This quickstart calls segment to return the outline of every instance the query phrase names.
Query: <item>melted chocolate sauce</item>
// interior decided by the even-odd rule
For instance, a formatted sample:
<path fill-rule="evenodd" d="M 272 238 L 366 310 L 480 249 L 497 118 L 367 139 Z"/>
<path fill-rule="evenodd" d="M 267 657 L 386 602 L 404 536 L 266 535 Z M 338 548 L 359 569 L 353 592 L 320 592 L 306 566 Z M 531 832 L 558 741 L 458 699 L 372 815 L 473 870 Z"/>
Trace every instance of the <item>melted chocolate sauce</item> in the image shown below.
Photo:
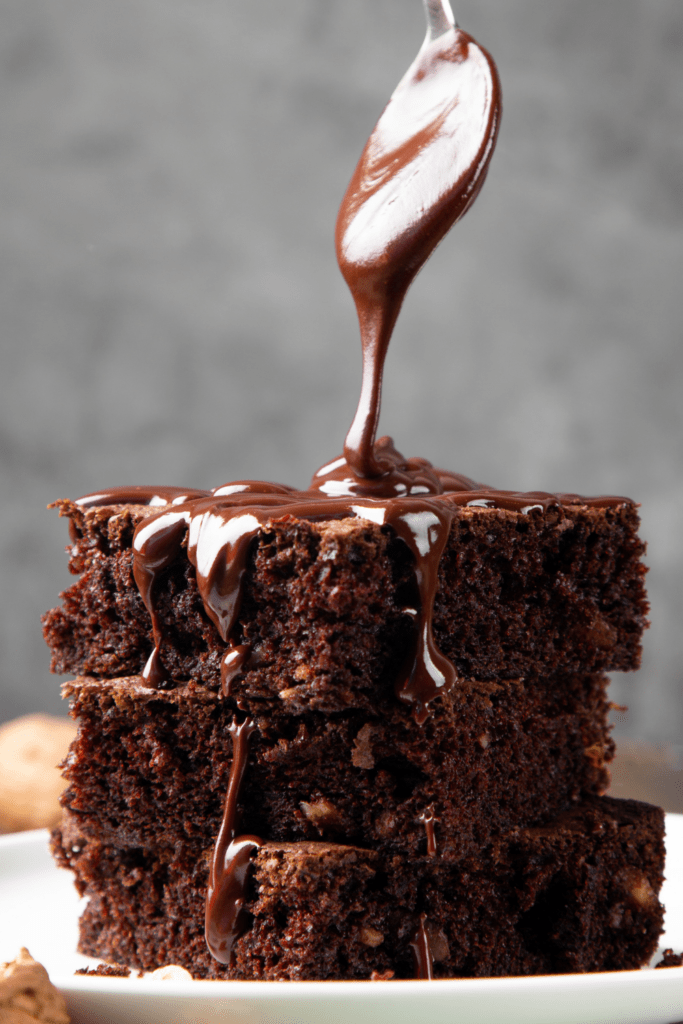
<path fill-rule="evenodd" d="M 159 647 L 155 646 L 146 663 L 143 670 L 142 675 L 143 680 L 152 688 L 159 689 L 173 688 L 173 681 L 162 662 L 160 654 Z"/>
<path fill-rule="evenodd" d="M 424 824 L 427 842 L 427 854 L 432 857 L 437 855 L 437 847 L 435 831 L 435 824 L 438 819 L 436 818 L 432 807 L 430 807 L 420 816 L 419 820 Z"/>
<path fill-rule="evenodd" d="M 221 663 L 221 691 L 224 696 L 230 696 L 232 681 L 239 676 L 248 662 L 251 652 L 249 645 L 230 646 Z"/>
<path fill-rule="evenodd" d="M 620 505 L 629 499 L 496 491 L 458 474 L 436 469 L 425 458 L 404 459 L 388 437 L 375 440 L 379 417 L 383 367 L 391 334 L 409 284 L 450 227 L 466 212 L 482 186 L 495 143 L 501 111 L 500 86 L 492 59 L 471 37 L 454 26 L 446 0 L 427 0 L 429 31 L 418 56 L 398 86 L 367 143 L 340 208 L 336 232 L 337 261 L 354 298 L 360 324 L 363 359 L 362 385 L 358 408 L 346 438 L 343 455 L 318 470 L 307 491 L 250 480 L 236 481 L 210 491 L 163 487 L 117 488 L 79 498 L 81 507 L 130 504 L 160 507 L 138 524 L 133 541 L 135 580 L 152 622 L 154 648 L 142 675 L 152 688 L 174 685 L 163 663 L 163 642 L 156 602 L 159 580 L 184 552 L 195 568 L 198 588 L 207 613 L 227 645 L 221 668 L 221 693 L 229 696 L 232 680 L 248 666 L 249 647 L 233 643 L 250 548 L 261 530 L 286 517 L 313 521 L 354 517 L 390 527 L 413 553 L 419 607 L 402 609 L 415 620 L 414 652 L 396 684 L 397 697 L 411 705 L 416 721 L 424 723 L 429 702 L 455 685 L 456 671 L 434 644 L 432 618 L 439 563 L 457 506 L 529 513 L 562 504 Z M 214 958 L 229 965 L 233 943 L 246 926 L 243 902 L 250 861 L 261 842 L 256 836 L 236 837 L 236 807 L 253 721 L 231 726 L 234 750 L 222 825 L 214 850 L 206 908 L 206 941 Z M 432 978 L 432 959 L 424 913 L 411 942 L 419 978 Z M 429 856 L 437 853 L 432 811 L 423 814 Z"/>
<path fill-rule="evenodd" d="M 261 838 L 249 835 L 237 837 L 237 801 L 247 762 L 249 738 L 256 728 L 254 721 L 247 719 L 239 725 L 233 721 L 229 729 L 233 742 L 233 755 L 221 827 L 215 844 L 210 871 L 205 914 L 205 935 L 209 952 L 221 963 L 230 965 L 233 943 L 248 927 L 248 917 L 243 907 L 252 857 L 262 844 Z"/>
<path fill-rule="evenodd" d="M 363 357 L 362 385 L 358 408 L 346 438 L 344 452 L 348 464 L 360 478 L 380 478 L 387 473 L 387 465 L 375 455 L 374 443 L 379 417 L 383 367 L 390 338 L 409 284 L 449 229 L 468 209 L 482 187 L 495 144 L 501 112 L 501 91 L 493 59 L 470 37 L 452 24 L 452 15 L 442 10 L 440 23 L 427 5 L 429 30 L 421 50 L 397 87 L 365 146 L 340 208 L 336 230 L 336 249 L 340 269 L 351 291 L 359 318 Z"/>
<path fill-rule="evenodd" d="M 409 943 L 412 950 L 415 964 L 416 978 L 420 980 L 433 980 L 433 957 L 428 933 L 426 929 L 427 916 L 423 912 L 420 916 L 418 926 L 411 938 Z"/>

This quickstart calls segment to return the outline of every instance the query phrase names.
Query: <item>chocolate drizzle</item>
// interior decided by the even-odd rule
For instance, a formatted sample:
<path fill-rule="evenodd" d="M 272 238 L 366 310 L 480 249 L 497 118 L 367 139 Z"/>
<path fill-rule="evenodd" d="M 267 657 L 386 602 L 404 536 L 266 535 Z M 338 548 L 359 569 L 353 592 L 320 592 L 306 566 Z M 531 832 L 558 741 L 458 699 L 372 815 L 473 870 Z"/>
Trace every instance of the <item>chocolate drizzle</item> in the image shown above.
<path fill-rule="evenodd" d="M 233 744 L 233 755 L 221 827 L 216 841 L 211 864 L 206 902 L 205 925 L 206 942 L 210 952 L 221 963 L 230 965 L 233 943 L 248 927 L 248 918 L 244 908 L 246 889 L 252 857 L 262 844 L 262 839 L 251 835 L 237 837 L 237 801 L 247 762 L 249 738 L 257 727 L 252 720 L 247 719 L 239 725 L 234 720 L 229 729 Z"/>
<path fill-rule="evenodd" d="M 397 87 L 366 144 L 340 208 L 336 230 L 336 249 L 340 269 L 351 291 L 359 318 L 363 357 L 362 387 L 358 407 L 345 441 L 344 454 L 349 465 L 361 478 L 376 478 L 386 474 L 386 465 L 376 457 L 374 443 L 379 417 L 383 368 L 389 341 L 404 298 L 412 280 L 451 226 L 466 212 L 482 187 L 495 144 L 501 112 L 501 95 L 497 72 L 492 59 L 471 37 L 453 25 L 451 11 L 433 3 L 427 6 L 428 33 L 416 58 Z"/>
<path fill-rule="evenodd" d="M 433 956 L 428 933 L 426 928 L 427 918 L 426 913 L 421 913 L 418 926 L 411 938 L 409 944 L 412 950 L 415 964 L 416 978 L 420 980 L 433 980 Z"/>
<path fill-rule="evenodd" d="M 238 645 L 229 647 L 221 662 L 221 691 L 224 696 L 230 696 L 232 681 L 239 676 L 248 662 L 251 652 L 249 645 Z"/>
<path fill-rule="evenodd" d="M 424 45 L 392 96 L 364 150 L 340 208 L 336 231 L 337 259 L 358 311 L 363 355 L 361 392 L 358 407 L 345 441 L 343 455 L 319 469 L 306 491 L 252 480 L 235 481 L 210 491 L 163 487 L 116 488 L 79 498 L 81 507 L 133 504 L 160 508 L 139 522 L 133 540 L 135 581 L 151 618 L 154 647 L 142 674 L 149 687 L 173 686 L 163 660 L 163 639 L 157 604 L 160 579 L 184 553 L 196 570 L 197 585 L 205 609 L 227 646 L 221 668 L 221 692 L 230 697 L 232 680 L 248 666 L 250 651 L 235 635 L 251 546 L 263 529 L 284 518 L 315 520 L 358 518 L 392 529 L 413 553 L 418 606 L 402 609 L 415 623 L 413 652 L 396 683 L 397 697 L 411 706 L 417 723 L 425 723 L 430 702 L 457 682 L 454 666 L 436 647 L 432 632 L 432 613 L 437 589 L 439 564 L 457 507 L 506 510 L 526 514 L 572 504 L 618 506 L 629 499 L 496 491 L 461 475 L 437 469 L 423 458 L 404 459 L 387 437 L 375 441 L 379 418 L 383 367 L 391 334 L 409 285 L 446 232 L 469 209 L 484 181 L 497 136 L 501 108 L 500 85 L 492 59 L 472 38 L 455 26 L 446 0 L 425 0 L 429 25 Z M 251 858 L 262 842 L 256 836 L 236 836 L 237 801 L 254 723 L 232 724 L 233 758 L 222 823 L 214 851 L 206 905 L 206 941 L 214 958 L 229 965 L 233 943 L 246 927 L 245 890 Z M 410 942 L 419 978 L 432 979 L 433 957 L 424 913 Z M 433 810 L 423 813 L 428 855 L 436 855 Z"/>
<path fill-rule="evenodd" d="M 156 644 L 144 667 L 142 674 L 142 678 L 151 688 L 158 689 L 173 688 L 173 682 L 169 674 L 166 670 L 161 660 L 159 646 Z"/>
<path fill-rule="evenodd" d="M 427 854 L 431 857 L 436 856 L 437 852 L 437 847 L 435 831 L 435 824 L 438 819 L 435 817 L 433 807 L 429 807 L 418 819 L 424 824 L 427 842 Z"/>

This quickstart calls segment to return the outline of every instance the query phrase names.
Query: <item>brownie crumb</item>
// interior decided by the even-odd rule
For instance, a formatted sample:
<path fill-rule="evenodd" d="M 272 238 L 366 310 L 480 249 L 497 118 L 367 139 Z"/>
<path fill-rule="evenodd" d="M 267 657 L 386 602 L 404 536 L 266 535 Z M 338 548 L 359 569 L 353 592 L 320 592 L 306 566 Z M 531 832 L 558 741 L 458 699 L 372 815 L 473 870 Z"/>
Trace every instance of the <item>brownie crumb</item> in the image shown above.
<path fill-rule="evenodd" d="M 663 968 L 678 967 L 683 966 L 683 954 L 675 954 L 671 948 L 668 948 L 664 950 L 662 958 L 660 962 L 656 964 L 655 969 Z"/>
<path fill-rule="evenodd" d="M 100 964 L 93 968 L 88 966 L 74 971 L 75 975 L 90 976 L 117 977 L 129 977 L 131 973 L 130 968 L 118 965 Z"/>

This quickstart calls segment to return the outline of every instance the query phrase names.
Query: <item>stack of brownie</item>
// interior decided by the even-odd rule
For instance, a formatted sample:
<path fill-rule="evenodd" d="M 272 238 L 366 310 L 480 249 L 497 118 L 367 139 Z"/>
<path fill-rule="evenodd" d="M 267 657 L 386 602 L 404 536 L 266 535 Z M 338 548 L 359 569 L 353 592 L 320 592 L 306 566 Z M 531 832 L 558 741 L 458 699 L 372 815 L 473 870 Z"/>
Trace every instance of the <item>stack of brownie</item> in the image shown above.
<path fill-rule="evenodd" d="M 155 595 L 161 654 L 170 680 L 157 689 L 141 675 L 154 646 L 152 623 L 133 578 L 133 532 L 159 505 L 58 503 L 71 525 L 70 568 L 79 578 L 43 621 L 55 671 L 78 676 L 64 686 L 80 726 L 65 767 L 64 824 L 54 833 L 53 850 L 89 900 L 81 922 L 80 950 L 106 961 L 146 970 L 174 962 L 198 978 L 339 979 L 458 977 L 637 968 L 654 953 L 662 923 L 663 813 L 649 805 L 604 797 L 613 745 L 609 737 L 606 671 L 637 668 L 646 610 L 637 512 L 629 502 L 594 507 L 576 499 L 514 511 L 489 506 L 457 507 L 441 564 L 432 627 L 438 647 L 457 668 L 458 684 L 432 701 L 422 725 L 395 693 L 395 682 L 414 645 L 414 623 L 405 608 L 416 600 L 413 556 L 390 529 L 357 517 L 310 522 L 288 516 L 266 523 L 250 549 L 234 640 L 251 653 L 226 694 L 220 678 L 226 644 L 206 612 L 185 549 L 165 573 Z M 233 756 L 233 723 L 255 722 L 238 803 L 240 832 L 261 836 L 246 883 L 243 924 L 227 965 L 212 958 L 204 938 L 205 903 L 212 851 L 218 834 Z"/>

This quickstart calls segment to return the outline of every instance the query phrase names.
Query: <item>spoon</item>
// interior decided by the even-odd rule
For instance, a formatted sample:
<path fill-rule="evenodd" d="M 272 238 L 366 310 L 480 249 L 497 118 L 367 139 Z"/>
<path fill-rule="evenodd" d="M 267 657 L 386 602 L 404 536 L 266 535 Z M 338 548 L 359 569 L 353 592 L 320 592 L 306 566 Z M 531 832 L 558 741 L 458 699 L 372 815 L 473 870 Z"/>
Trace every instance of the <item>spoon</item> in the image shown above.
<path fill-rule="evenodd" d="M 360 401 L 345 442 L 344 455 L 351 469 L 361 478 L 376 478 L 391 471 L 374 452 L 380 407 L 383 366 L 391 334 L 410 283 L 451 226 L 468 210 L 483 184 L 496 139 L 501 110 L 500 89 L 496 68 L 489 54 L 455 24 L 448 0 L 424 0 L 428 32 L 415 60 L 401 80 L 367 142 L 340 207 L 336 229 L 336 249 L 339 266 L 353 296 L 360 325 L 363 361 Z"/>

